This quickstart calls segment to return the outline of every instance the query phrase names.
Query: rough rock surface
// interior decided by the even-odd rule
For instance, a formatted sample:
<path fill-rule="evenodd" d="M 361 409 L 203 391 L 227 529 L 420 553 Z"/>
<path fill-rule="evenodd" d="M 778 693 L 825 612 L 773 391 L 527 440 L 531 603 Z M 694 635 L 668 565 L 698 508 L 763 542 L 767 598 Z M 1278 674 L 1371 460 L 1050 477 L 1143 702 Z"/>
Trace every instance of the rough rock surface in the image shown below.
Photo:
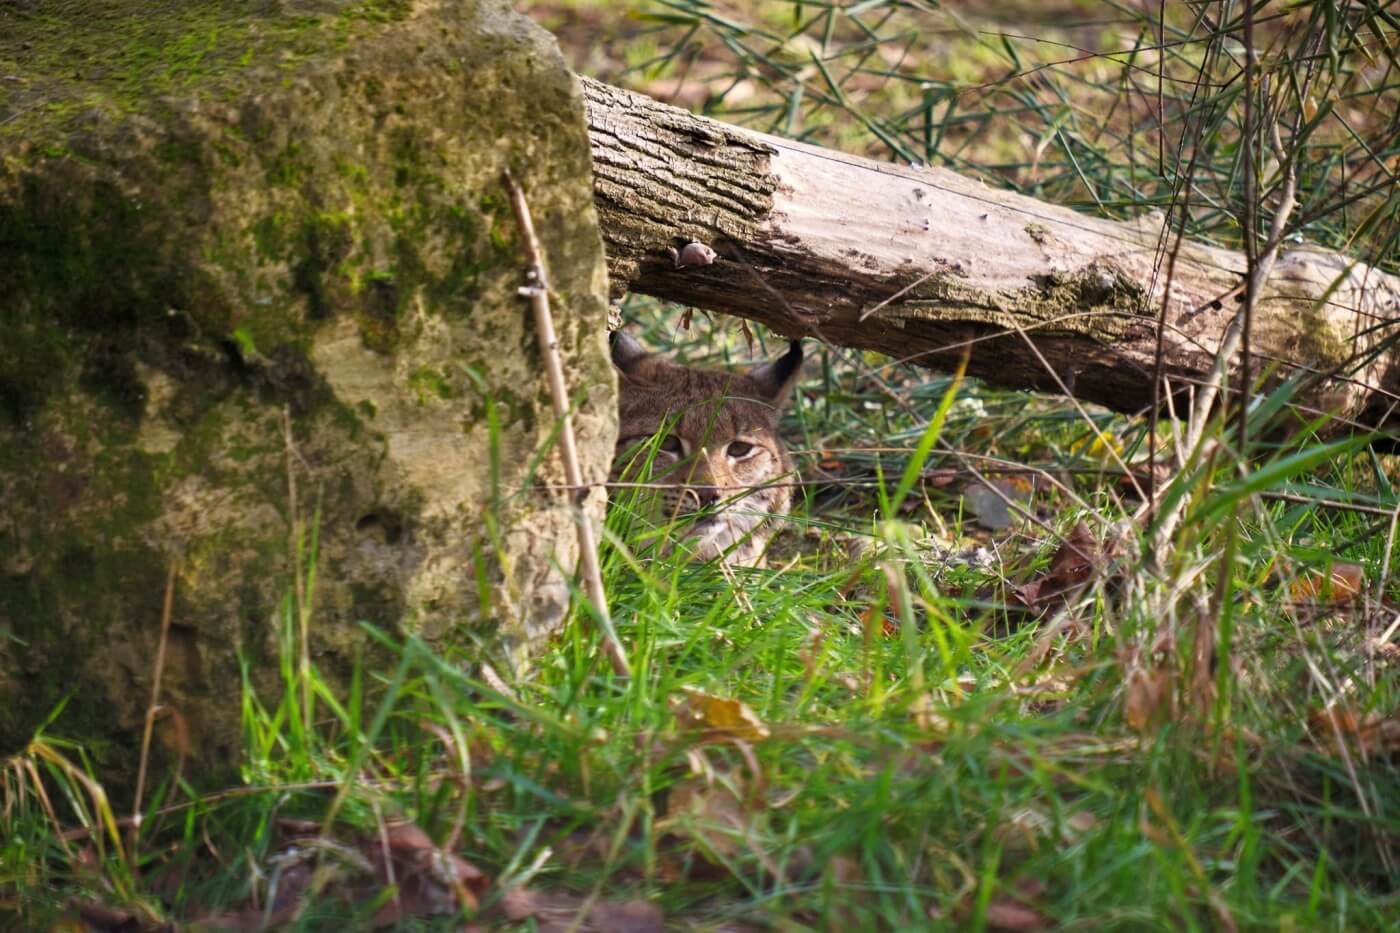
<path fill-rule="evenodd" d="M 239 760 L 240 657 L 260 689 L 275 687 L 284 600 L 293 590 L 294 528 L 320 534 L 311 624 L 313 662 L 342 675 L 363 636 L 360 621 L 450 646 L 521 645 L 562 621 L 576 548 L 570 503 L 533 485 L 561 480 L 548 443 L 553 422 L 527 309 L 516 293 L 524 267 L 501 173 L 509 166 L 525 186 L 550 265 L 561 347 L 578 407 L 575 422 L 589 479 L 604 479 L 613 440 L 615 383 L 604 348 L 606 276 L 592 203 L 588 142 L 576 85 L 551 38 L 499 0 L 413 0 L 225 3 L 221 0 L 0 3 L 0 754 L 12 752 L 68 697 L 50 732 L 84 740 L 108 770 L 130 766 L 149 698 L 167 568 L 178 567 L 161 702 L 180 715 L 162 720 L 168 746 L 183 731 L 195 773 L 215 774 Z M 601 491 L 586 506 L 600 518 Z"/>

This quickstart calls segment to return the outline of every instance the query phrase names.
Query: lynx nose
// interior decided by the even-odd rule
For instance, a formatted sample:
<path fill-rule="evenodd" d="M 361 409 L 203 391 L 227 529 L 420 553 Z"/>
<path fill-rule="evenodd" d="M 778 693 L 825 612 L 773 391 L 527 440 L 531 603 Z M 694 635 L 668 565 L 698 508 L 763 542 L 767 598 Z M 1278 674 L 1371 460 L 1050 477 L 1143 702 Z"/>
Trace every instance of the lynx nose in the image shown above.
<path fill-rule="evenodd" d="M 686 509 L 690 511 L 696 511 L 713 506 L 720 501 L 721 496 L 718 487 L 711 485 L 692 485 L 685 488 L 682 495 L 682 501 Z"/>
<path fill-rule="evenodd" d="M 692 490 L 699 502 L 699 507 L 703 508 L 707 508 L 714 505 L 721 500 L 720 491 L 717 486 L 709 485 L 692 487 Z"/>
<path fill-rule="evenodd" d="M 690 470 L 684 495 L 684 499 L 693 510 L 708 508 L 719 502 L 722 498 L 720 486 L 715 481 L 722 478 L 715 470 L 708 448 L 701 447 L 696 456 Z"/>

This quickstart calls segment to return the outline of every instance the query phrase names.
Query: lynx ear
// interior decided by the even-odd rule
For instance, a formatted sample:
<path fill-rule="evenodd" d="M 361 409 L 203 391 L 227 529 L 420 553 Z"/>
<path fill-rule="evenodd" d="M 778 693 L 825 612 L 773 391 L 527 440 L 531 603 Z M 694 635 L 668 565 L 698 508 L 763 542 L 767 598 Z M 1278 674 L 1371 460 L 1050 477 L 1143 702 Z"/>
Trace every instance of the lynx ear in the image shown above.
<path fill-rule="evenodd" d="M 631 373 L 638 363 L 650 355 L 640 343 L 625 333 L 619 330 L 612 333 L 609 338 L 612 363 L 624 374 Z"/>
<path fill-rule="evenodd" d="M 777 406 L 782 406 L 801 372 L 803 357 L 800 341 L 795 340 L 790 342 L 788 351 L 778 359 L 758 366 L 749 373 L 749 377 L 757 384 L 765 400 Z"/>

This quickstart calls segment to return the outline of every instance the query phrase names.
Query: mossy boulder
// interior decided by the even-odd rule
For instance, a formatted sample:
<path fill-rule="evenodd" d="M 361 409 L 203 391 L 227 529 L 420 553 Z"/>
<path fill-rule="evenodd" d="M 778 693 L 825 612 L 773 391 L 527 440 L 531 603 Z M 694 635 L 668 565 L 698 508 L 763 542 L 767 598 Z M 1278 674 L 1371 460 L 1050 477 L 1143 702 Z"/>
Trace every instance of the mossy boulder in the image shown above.
<path fill-rule="evenodd" d="M 524 263 L 502 176 L 509 168 L 525 188 L 550 267 L 560 345 L 576 404 L 575 427 L 589 480 L 605 479 L 613 439 L 615 386 L 605 349 L 606 273 L 592 205 L 588 141 L 577 87 L 552 39 L 499 0 L 261 2 L 111 0 L 0 5 L 0 754 L 15 751 L 66 698 L 53 732 L 85 740 L 108 770 L 131 765 L 148 703 L 169 567 L 176 583 L 160 702 L 176 712 L 197 774 L 225 770 L 240 757 L 240 664 L 261 689 L 275 689 L 283 598 L 294 591 L 295 537 L 319 537 L 310 639 L 314 662 L 341 675 L 366 637 L 360 623 L 474 650 L 513 650 L 558 627 L 566 614 L 576 553 L 573 498 L 539 488 L 563 480 L 550 444 L 554 424 L 529 312 L 518 294 Z M 600 490 L 583 505 L 600 518 Z"/>

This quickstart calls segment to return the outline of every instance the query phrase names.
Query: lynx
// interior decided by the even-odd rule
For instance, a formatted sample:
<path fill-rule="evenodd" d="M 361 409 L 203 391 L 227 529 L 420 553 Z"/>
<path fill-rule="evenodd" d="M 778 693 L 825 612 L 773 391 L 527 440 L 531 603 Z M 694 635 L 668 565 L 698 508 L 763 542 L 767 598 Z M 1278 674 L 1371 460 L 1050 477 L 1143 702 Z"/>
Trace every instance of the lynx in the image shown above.
<path fill-rule="evenodd" d="M 722 558 L 733 565 L 759 566 L 769 539 L 791 502 L 791 488 L 777 484 L 792 473 L 793 466 L 776 429 L 777 418 L 799 375 L 803 356 L 799 342 L 793 341 L 784 356 L 743 373 L 688 367 L 646 351 L 637 341 L 619 332 L 612 339 L 612 359 L 619 373 L 619 437 L 613 469 L 614 480 L 655 484 L 649 495 L 637 497 L 654 521 L 684 520 L 677 524 L 684 545 L 699 559 Z"/>

